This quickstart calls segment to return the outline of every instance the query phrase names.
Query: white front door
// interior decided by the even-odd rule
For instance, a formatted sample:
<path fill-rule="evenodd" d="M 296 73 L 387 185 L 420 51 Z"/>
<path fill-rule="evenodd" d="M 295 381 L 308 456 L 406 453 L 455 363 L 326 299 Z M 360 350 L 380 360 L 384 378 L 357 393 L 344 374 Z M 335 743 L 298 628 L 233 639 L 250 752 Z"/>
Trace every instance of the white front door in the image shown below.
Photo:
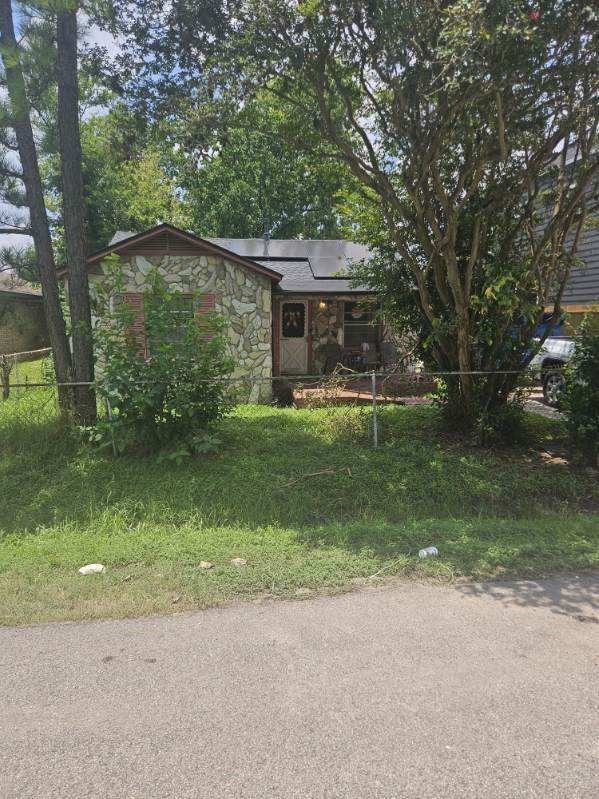
<path fill-rule="evenodd" d="M 281 306 L 280 333 L 280 346 L 281 372 L 288 374 L 306 374 L 308 366 L 308 354 L 307 303 L 300 301 L 283 302 Z"/>

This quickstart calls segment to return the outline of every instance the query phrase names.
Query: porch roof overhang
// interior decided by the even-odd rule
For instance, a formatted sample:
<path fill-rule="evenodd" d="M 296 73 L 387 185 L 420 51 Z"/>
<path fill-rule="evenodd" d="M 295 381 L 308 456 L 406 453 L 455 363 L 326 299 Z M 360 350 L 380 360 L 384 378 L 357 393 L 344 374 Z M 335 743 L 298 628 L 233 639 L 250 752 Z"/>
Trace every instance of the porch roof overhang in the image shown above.
<path fill-rule="evenodd" d="M 292 287 L 282 287 L 278 284 L 273 291 L 273 295 L 277 296 L 298 295 L 311 295 L 316 297 L 321 296 L 325 298 L 330 297 L 370 295 L 376 294 L 376 290 L 359 287 L 342 287 L 338 286 L 330 287 L 321 287 L 310 284 L 303 285 L 296 284 Z M 334 281 L 325 281 L 329 283 Z"/>
<path fill-rule="evenodd" d="M 371 289 L 365 286 L 356 286 L 345 276 L 341 277 L 320 277 L 315 275 L 311 265 L 309 259 L 297 259 L 269 258 L 267 259 L 257 259 L 257 263 L 270 265 L 282 274 L 282 279 L 273 289 L 273 293 L 280 294 L 308 294 L 318 296 L 354 295 L 376 293 Z"/>
<path fill-rule="evenodd" d="M 43 303 L 43 298 L 40 292 L 27 291 L 0 289 L 0 298 L 8 298 L 6 299 L 16 300 L 20 299 L 24 301 Z"/>

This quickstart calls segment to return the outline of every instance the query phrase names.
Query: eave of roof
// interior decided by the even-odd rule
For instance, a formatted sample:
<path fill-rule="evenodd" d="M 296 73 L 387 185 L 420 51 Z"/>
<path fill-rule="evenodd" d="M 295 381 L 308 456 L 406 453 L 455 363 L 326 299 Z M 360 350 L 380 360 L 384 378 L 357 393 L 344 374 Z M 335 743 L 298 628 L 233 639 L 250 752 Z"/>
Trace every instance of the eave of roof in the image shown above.
<path fill-rule="evenodd" d="M 368 287 L 354 285 L 347 277 L 323 277 L 315 275 L 309 259 L 305 258 L 295 259 L 277 259 L 277 266 L 283 276 L 281 281 L 275 286 L 274 291 L 278 293 L 289 294 L 287 293 L 321 295 L 350 295 L 373 293 Z M 275 260 L 270 258 L 256 259 L 258 263 L 265 266 Z"/>
<path fill-rule="evenodd" d="M 88 266 L 98 263 L 110 254 L 119 252 L 137 244 L 143 243 L 164 233 L 168 233 L 199 248 L 205 253 L 222 256 L 235 263 L 269 278 L 275 283 L 279 282 L 282 276 L 279 272 L 259 264 L 252 260 L 238 255 L 205 239 L 166 223 L 162 223 L 147 231 L 138 234 L 134 234 L 111 245 L 89 256 L 87 260 Z M 61 276 L 66 274 L 66 268 L 57 273 Z"/>
<path fill-rule="evenodd" d="M 283 287 L 277 286 L 275 290 L 276 294 L 311 294 L 317 296 L 335 296 L 348 295 L 377 294 L 376 290 L 361 287 L 325 286 L 314 285 L 316 282 L 304 285 L 296 284 L 290 287 Z"/>
<path fill-rule="evenodd" d="M 33 300 L 41 302 L 43 298 L 41 293 L 25 291 L 18 291 L 7 289 L 0 288 L 0 295 L 8 295 L 15 298 L 20 298 L 28 300 Z"/>

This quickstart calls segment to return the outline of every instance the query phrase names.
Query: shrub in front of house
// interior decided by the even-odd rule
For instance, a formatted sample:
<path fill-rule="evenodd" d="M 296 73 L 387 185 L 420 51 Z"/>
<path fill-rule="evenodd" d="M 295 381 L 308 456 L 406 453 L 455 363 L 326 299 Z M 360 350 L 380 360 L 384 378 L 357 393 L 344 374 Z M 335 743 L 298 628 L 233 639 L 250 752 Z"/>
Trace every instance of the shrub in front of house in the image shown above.
<path fill-rule="evenodd" d="M 97 393 L 106 405 L 106 413 L 91 434 L 96 441 L 110 445 L 114 442 L 118 449 L 142 453 L 159 452 L 164 456 L 176 459 L 208 452 L 216 447 L 215 429 L 220 419 L 230 410 L 233 397 L 228 380 L 234 364 L 226 354 L 227 342 L 223 334 L 224 320 L 208 309 L 201 294 L 184 294 L 172 288 L 155 271 L 148 275 L 146 284 L 135 293 L 124 290 L 116 269 L 112 269 L 98 294 L 99 320 L 95 328 L 95 345 L 98 364 Z"/>
<path fill-rule="evenodd" d="M 580 330 L 580 337 L 576 339 L 576 345 L 573 357 L 566 369 L 566 388 L 562 406 L 568 417 L 568 425 L 573 445 L 580 455 L 590 463 L 599 466 L 599 333 L 593 330 L 590 318 L 586 318 L 582 324 Z"/>

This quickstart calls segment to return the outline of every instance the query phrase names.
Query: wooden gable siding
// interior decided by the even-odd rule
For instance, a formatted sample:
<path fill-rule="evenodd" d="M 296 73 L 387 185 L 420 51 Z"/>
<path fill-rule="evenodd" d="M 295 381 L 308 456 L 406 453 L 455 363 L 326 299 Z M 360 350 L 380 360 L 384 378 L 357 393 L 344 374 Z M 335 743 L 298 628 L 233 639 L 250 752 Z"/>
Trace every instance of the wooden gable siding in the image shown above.
<path fill-rule="evenodd" d="M 129 246 L 125 246 L 122 251 L 123 255 L 130 256 L 140 255 L 145 256 L 163 256 L 167 255 L 182 256 L 196 256 L 201 252 L 201 248 L 196 244 L 182 240 L 181 238 L 173 236 L 168 231 L 147 240 L 137 243 L 133 243 Z"/>

